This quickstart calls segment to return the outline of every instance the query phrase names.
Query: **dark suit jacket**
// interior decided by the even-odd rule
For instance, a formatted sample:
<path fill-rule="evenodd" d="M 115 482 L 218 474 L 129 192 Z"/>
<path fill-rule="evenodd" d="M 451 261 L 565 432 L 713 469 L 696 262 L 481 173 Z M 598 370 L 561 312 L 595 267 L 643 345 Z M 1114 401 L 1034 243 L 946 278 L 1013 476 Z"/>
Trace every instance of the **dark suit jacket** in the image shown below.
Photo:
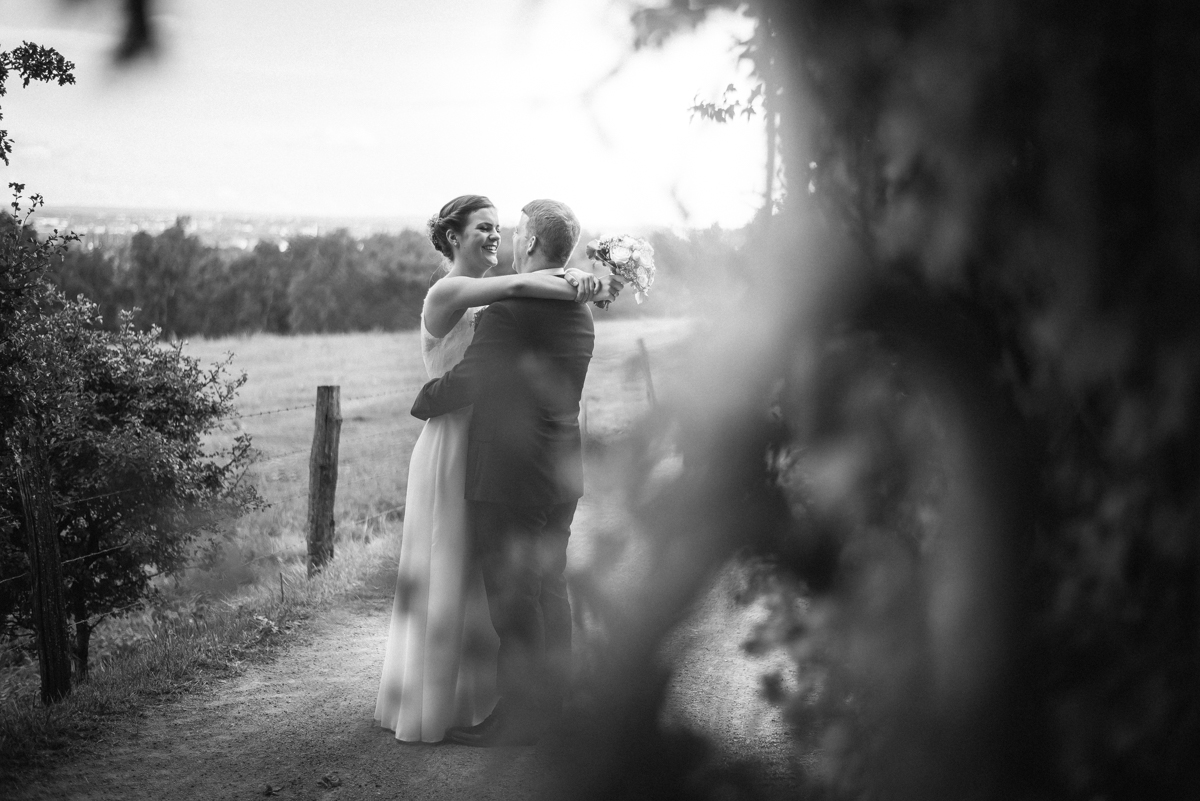
<path fill-rule="evenodd" d="M 554 505 L 578 499 L 582 494 L 582 450 L 578 419 L 581 394 L 594 343 L 594 328 L 589 306 L 568 301 L 516 298 L 492 303 L 480 316 L 472 342 L 461 362 L 441 378 L 430 381 L 421 390 L 411 411 L 416 418 L 427 419 L 473 404 L 467 455 L 466 499 L 519 506 Z"/>

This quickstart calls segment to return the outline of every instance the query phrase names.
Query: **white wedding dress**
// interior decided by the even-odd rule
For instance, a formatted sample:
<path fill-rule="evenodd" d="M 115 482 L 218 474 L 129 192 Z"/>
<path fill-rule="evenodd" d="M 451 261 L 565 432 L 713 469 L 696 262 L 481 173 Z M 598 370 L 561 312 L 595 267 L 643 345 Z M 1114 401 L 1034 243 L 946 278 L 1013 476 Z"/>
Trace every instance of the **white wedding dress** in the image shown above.
<path fill-rule="evenodd" d="M 469 408 L 427 420 L 411 454 L 396 592 L 374 719 L 383 727 L 394 730 L 397 740 L 439 742 L 449 726 L 475 725 L 489 714 L 495 702 L 496 654 L 499 643 L 491 623 L 481 573 L 471 560 L 466 505 L 464 498 L 468 428 L 471 412 Z M 460 361 L 474 334 L 475 309 L 468 309 L 450 332 L 438 339 L 429 334 L 421 320 L 422 354 L 429 378 L 439 377 Z"/>

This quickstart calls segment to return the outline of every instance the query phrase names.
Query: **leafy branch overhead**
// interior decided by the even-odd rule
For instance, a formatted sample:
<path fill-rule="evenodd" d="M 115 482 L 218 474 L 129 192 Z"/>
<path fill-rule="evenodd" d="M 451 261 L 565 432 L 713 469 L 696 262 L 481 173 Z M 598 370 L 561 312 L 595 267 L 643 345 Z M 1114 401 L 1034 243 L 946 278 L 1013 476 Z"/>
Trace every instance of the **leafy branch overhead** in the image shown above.
<path fill-rule="evenodd" d="M 733 120 L 739 114 L 748 119 L 762 110 L 764 89 L 761 83 L 753 88 L 744 103 L 738 98 L 739 93 L 734 84 L 729 84 L 723 92 L 720 102 L 700 101 L 698 95 L 690 109 L 693 119 L 698 115 L 703 119 L 724 123 Z"/>
<path fill-rule="evenodd" d="M 739 0 L 672 0 L 665 5 L 637 8 L 630 17 L 634 28 L 633 46 L 636 51 L 646 47 L 660 47 L 669 39 L 679 33 L 685 33 L 695 30 L 707 17 L 709 12 L 720 8 L 732 11 L 738 10 L 744 3 Z"/>
<path fill-rule="evenodd" d="M 49 82 L 56 81 L 59 86 L 75 83 L 74 70 L 75 66 L 54 49 L 25 41 L 21 45 L 9 51 L 0 51 L 0 97 L 7 95 L 7 80 L 13 72 L 22 79 L 22 88 L 26 88 L 31 81 Z M 0 129 L 0 157 L 7 166 L 13 146 L 6 130 Z M 0 110 L 0 122 L 4 119 Z"/>
<path fill-rule="evenodd" d="M 727 12 L 746 16 L 754 21 L 754 31 L 748 39 L 737 42 L 734 49 L 739 62 L 749 62 L 751 76 L 758 81 L 743 102 L 735 85 L 729 84 L 718 102 L 700 101 L 698 94 L 689 110 L 693 119 L 698 115 L 703 119 L 723 123 L 736 119 L 739 115 L 748 121 L 757 114 L 762 113 L 767 156 L 764 173 L 763 205 L 757 218 L 768 223 L 786 192 L 787 178 L 781 168 L 779 129 L 779 100 L 784 89 L 782 80 L 780 41 L 777 36 L 775 17 L 780 8 L 763 0 L 672 0 L 664 5 L 635 9 L 630 18 L 633 28 L 633 50 L 661 47 L 672 37 L 695 30 L 715 12 Z"/>

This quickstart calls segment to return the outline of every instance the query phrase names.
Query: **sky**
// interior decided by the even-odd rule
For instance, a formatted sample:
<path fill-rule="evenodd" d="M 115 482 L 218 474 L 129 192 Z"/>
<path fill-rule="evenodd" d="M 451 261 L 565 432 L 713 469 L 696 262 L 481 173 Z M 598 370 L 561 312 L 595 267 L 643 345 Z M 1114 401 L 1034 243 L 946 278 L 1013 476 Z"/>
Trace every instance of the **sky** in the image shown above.
<path fill-rule="evenodd" d="M 615 0 L 159 0 L 155 7 L 163 45 L 156 59 L 122 71 L 109 58 L 121 31 L 116 0 L 69 4 L 35 0 L 0 0 L 0 50 L 27 40 L 54 47 L 76 64 L 76 86 L 14 83 L 0 104 L 15 149 L 3 182 L 19 181 L 45 196 L 47 205 L 291 215 L 427 218 L 453 197 L 467 193 L 488 194 L 510 225 L 528 199 L 550 196 L 570 204 L 585 226 L 741 226 L 760 205 L 766 141 L 760 116 L 723 125 L 690 117 L 693 99 L 717 100 L 726 85 L 753 86 L 746 64 L 738 64 L 732 45 L 752 32 L 747 19 L 727 12 L 658 49 L 630 54 L 630 3 Z"/>

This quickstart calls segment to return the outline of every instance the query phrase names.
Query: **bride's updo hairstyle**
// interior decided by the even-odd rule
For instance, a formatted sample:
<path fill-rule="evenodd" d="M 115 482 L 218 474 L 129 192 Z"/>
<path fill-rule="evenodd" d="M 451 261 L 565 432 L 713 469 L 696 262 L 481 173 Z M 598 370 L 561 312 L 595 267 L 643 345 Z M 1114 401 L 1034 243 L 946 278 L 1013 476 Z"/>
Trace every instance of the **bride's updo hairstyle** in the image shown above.
<path fill-rule="evenodd" d="M 430 240 L 436 250 L 449 260 L 453 260 L 453 252 L 449 239 L 449 232 L 461 234 L 471 214 L 478 210 L 486 208 L 494 208 L 494 204 L 486 197 L 478 195 L 462 195 L 444 205 L 437 215 L 429 219 L 427 227 Z"/>

